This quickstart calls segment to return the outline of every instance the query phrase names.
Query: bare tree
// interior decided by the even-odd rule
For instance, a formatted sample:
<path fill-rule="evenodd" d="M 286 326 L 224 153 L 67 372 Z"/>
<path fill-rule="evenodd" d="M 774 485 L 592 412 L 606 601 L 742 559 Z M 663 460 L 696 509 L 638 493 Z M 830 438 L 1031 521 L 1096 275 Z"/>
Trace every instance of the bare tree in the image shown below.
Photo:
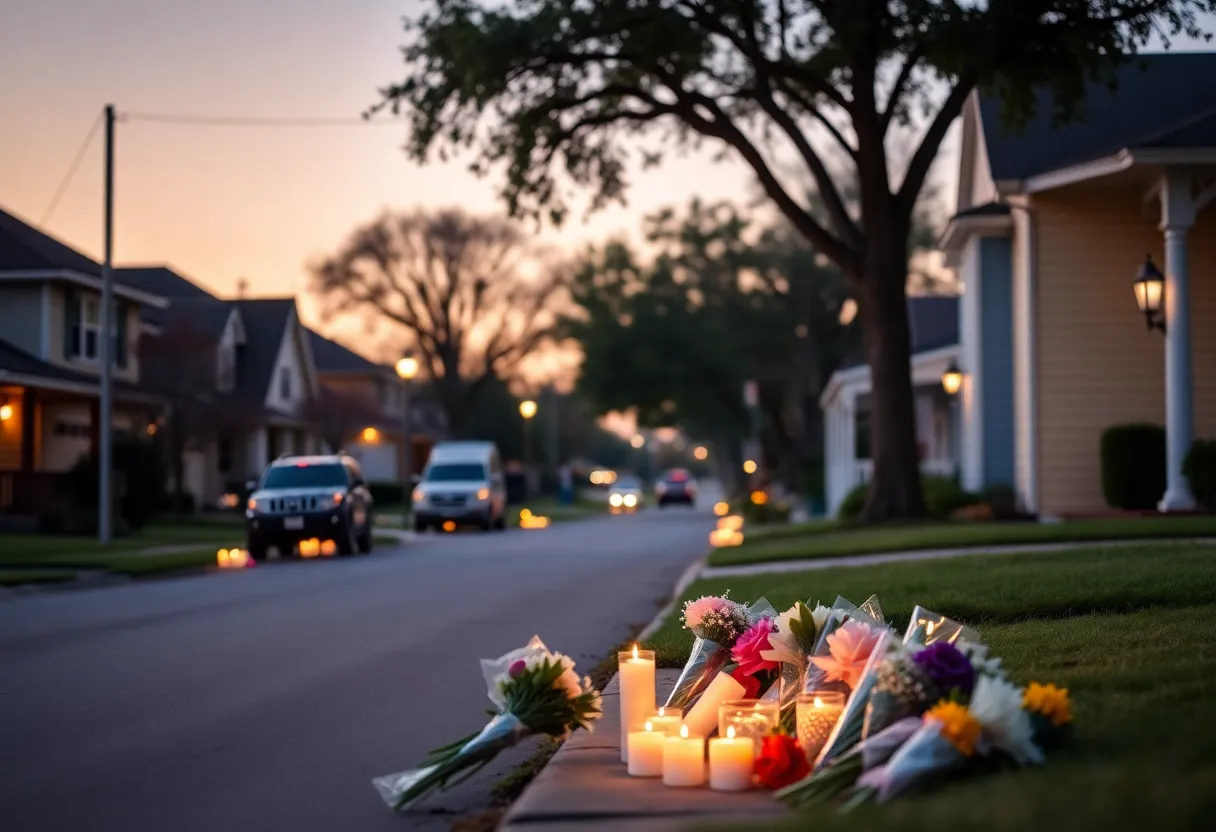
<path fill-rule="evenodd" d="M 455 208 L 436 212 L 387 213 L 355 230 L 335 254 L 310 267 L 312 286 L 328 303 L 328 314 L 369 313 L 404 327 L 418 352 L 424 370 L 431 377 L 453 433 L 463 435 L 474 398 L 491 376 L 511 377 L 525 357 L 554 336 L 555 310 L 567 281 L 558 269 L 542 265 L 518 226 L 503 218 L 473 216 Z M 537 266 L 542 274 L 530 279 L 524 274 L 529 265 Z"/>
<path fill-rule="evenodd" d="M 306 406 L 306 416 L 317 425 L 322 439 L 333 451 L 338 451 L 357 436 L 361 429 L 377 422 L 384 418 L 378 409 L 365 399 L 349 392 L 338 390 L 322 384 L 318 397 L 310 400 Z"/>

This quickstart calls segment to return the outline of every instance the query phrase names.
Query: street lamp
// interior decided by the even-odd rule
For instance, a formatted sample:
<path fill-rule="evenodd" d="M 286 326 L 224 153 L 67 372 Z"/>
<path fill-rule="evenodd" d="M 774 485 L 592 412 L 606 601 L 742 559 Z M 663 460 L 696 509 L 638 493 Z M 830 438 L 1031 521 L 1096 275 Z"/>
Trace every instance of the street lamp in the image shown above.
<path fill-rule="evenodd" d="M 963 373 L 954 361 L 952 360 L 942 376 L 941 382 L 944 390 L 950 396 L 955 396 L 961 388 L 963 381 Z"/>
<path fill-rule="evenodd" d="M 532 463 L 531 440 L 531 433 L 530 422 L 536 416 L 538 409 L 536 401 L 528 399 L 521 402 L 519 406 L 519 412 L 521 416 L 525 421 L 524 430 L 524 442 L 525 450 L 524 454 L 525 472 L 525 482 L 528 482 L 529 472 Z"/>
<path fill-rule="evenodd" d="M 1138 307 L 1146 319 L 1147 326 L 1150 330 L 1157 329 L 1164 333 L 1166 329 L 1163 307 L 1165 288 L 1165 278 L 1153 263 L 1150 255 L 1146 255 L 1145 260 L 1134 279 L 1133 288 Z"/>
<path fill-rule="evenodd" d="M 746 474 L 750 475 L 755 474 L 758 469 L 756 461 L 749 459 L 743 463 L 743 469 Z"/>
<path fill-rule="evenodd" d="M 699 461 L 703 461 L 707 459 L 708 455 L 708 451 L 706 447 L 702 446 L 697 446 L 694 451 L 694 457 Z"/>
<path fill-rule="evenodd" d="M 401 476 L 403 505 L 409 505 L 413 486 L 412 472 L 413 468 L 412 457 L 412 445 L 410 411 L 410 389 L 412 381 L 418 373 L 419 363 L 415 357 L 407 353 L 395 363 L 395 370 L 402 383 L 402 437 Z"/>

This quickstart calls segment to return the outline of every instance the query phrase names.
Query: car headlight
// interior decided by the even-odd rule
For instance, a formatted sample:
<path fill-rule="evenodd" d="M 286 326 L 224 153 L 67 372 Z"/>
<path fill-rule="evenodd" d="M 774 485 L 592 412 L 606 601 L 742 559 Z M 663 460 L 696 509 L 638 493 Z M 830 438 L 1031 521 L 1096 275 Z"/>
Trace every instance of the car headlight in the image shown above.
<path fill-rule="evenodd" d="M 256 512 L 258 504 L 257 500 L 251 497 L 247 501 L 247 510 L 250 512 Z"/>
<path fill-rule="evenodd" d="M 424 502 L 426 498 L 426 491 L 420 487 L 412 491 L 412 501 L 415 503 L 419 503 Z"/>
<path fill-rule="evenodd" d="M 619 507 L 622 505 L 623 501 L 622 495 L 618 493 L 612 493 L 609 498 L 609 502 L 612 507 Z"/>
<path fill-rule="evenodd" d="M 476 493 L 476 499 L 479 501 L 487 501 L 490 497 L 490 490 L 487 488 L 480 488 Z"/>
<path fill-rule="evenodd" d="M 624 506 L 629 507 L 634 507 L 637 503 L 637 499 L 636 495 L 632 494 L 628 494 L 623 497 Z"/>

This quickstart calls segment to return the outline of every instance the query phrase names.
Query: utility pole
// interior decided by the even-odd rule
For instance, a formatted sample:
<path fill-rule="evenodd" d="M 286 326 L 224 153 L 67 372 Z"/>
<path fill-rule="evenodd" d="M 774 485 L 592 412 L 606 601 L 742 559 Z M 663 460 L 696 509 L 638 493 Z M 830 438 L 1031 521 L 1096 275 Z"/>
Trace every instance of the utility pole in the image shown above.
<path fill-rule="evenodd" d="M 112 370 L 116 352 L 113 336 L 114 323 L 112 249 L 113 223 L 113 175 L 115 108 L 110 104 L 105 107 L 104 183 L 104 256 L 102 270 L 101 323 L 100 353 L 101 361 L 98 444 L 99 448 L 99 489 L 98 528 L 99 542 L 103 545 L 110 544 L 112 536 Z"/>

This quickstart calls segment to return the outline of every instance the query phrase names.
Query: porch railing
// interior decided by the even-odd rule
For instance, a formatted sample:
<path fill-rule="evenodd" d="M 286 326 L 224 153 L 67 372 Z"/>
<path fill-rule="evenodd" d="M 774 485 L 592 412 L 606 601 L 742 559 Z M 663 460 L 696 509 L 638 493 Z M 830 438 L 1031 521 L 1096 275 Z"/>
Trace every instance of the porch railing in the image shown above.
<path fill-rule="evenodd" d="M 10 471 L 0 471 L 0 515 L 35 516 L 48 509 L 54 504 L 56 491 L 66 475 L 58 473 Z"/>

